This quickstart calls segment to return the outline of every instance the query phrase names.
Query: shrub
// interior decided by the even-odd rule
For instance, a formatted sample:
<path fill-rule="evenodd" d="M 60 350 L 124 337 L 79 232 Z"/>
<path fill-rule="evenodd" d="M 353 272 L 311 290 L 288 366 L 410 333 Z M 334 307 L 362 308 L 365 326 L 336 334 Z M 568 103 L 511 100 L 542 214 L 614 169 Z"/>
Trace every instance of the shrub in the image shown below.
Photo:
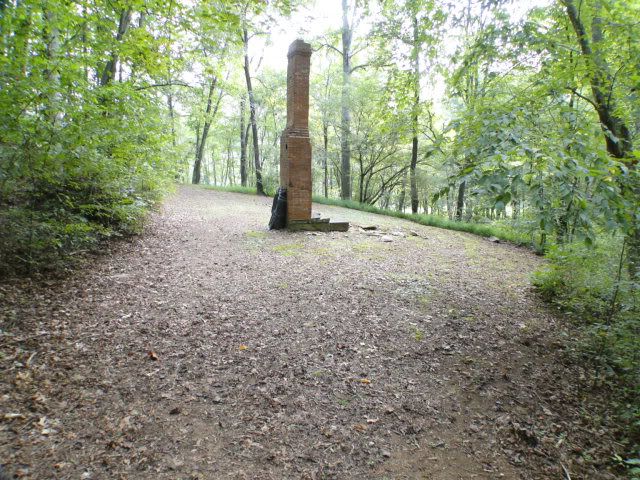
<path fill-rule="evenodd" d="M 592 247 L 588 247 L 584 243 L 554 246 L 547 253 L 548 264 L 534 274 L 533 282 L 544 297 L 558 306 L 571 316 L 582 333 L 580 345 L 583 353 L 593 360 L 596 367 L 610 373 L 609 377 L 616 380 L 615 390 L 618 394 L 614 401 L 618 408 L 620 419 L 626 424 L 630 444 L 637 447 L 640 440 L 640 285 L 631 281 L 624 265 L 625 244 L 622 238 L 600 236 L 601 240 Z"/>

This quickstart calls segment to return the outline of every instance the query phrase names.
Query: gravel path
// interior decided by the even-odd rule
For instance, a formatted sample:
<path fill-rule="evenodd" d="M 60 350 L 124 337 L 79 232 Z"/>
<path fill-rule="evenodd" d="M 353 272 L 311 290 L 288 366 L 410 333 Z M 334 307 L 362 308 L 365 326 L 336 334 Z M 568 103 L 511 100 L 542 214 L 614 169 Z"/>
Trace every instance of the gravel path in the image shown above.
<path fill-rule="evenodd" d="M 182 187 L 153 218 L 145 234 L 129 242 L 121 242 L 67 278 L 36 282 L 16 281 L 0 286 L 2 376 L 0 380 L 0 461 L 8 474 L 35 479 L 548 479 L 616 478 L 596 462 L 611 455 L 607 437 L 594 438 L 577 399 L 583 369 L 568 362 L 557 341 L 558 321 L 530 290 L 528 277 L 542 260 L 525 250 L 460 233 L 425 227 L 401 220 L 321 205 L 315 206 L 323 215 L 352 222 L 349 233 L 292 233 L 267 231 L 271 199 Z M 366 232 L 358 226 L 377 225 L 378 231 Z"/>

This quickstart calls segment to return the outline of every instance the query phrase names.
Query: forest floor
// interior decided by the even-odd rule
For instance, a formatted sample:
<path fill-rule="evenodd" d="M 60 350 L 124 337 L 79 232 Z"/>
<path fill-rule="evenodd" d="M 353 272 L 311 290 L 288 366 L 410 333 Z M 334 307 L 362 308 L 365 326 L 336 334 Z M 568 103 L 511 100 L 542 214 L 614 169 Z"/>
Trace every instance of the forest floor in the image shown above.
<path fill-rule="evenodd" d="M 116 243 L 75 271 L 61 278 L 13 280 L 0 285 L 0 462 L 10 477 L 38 479 L 543 479 L 617 479 L 607 468 L 616 446 L 599 413 L 606 411 L 606 392 L 592 386 L 589 367 L 576 364 L 564 346 L 572 327 L 540 301 L 529 285 L 529 274 L 544 261 L 526 250 L 467 234 L 421 226 L 407 221 L 328 206 L 314 205 L 323 215 L 352 222 L 348 233 L 291 233 L 267 230 L 271 199 L 183 186 L 152 218 L 143 236 Z M 376 225 L 376 232 L 358 228 Z"/>

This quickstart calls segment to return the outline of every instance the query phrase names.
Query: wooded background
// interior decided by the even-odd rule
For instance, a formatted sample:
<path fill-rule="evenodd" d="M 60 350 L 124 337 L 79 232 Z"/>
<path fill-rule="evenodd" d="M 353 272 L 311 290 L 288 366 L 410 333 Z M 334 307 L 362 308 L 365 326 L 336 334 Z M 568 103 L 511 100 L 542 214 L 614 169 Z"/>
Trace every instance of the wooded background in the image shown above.
<path fill-rule="evenodd" d="M 312 43 L 311 124 L 315 194 L 395 211 L 443 217 L 446 221 L 488 226 L 498 237 L 519 239 L 549 256 L 549 264 L 534 280 L 542 292 L 585 323 L 596 356 L 607 354 L 617 370 L 637 382 L 639 357 L 640 197 L 638 134 L 640 128 L 640 3 L 636 0 L 559 0 L 525 12 L 520 4 L 503 0 L 468 0 L 460 3 L 431 0 L 342 0 L 332 28 L 304 39 Z M 2 273 L 31 273 L 67 266 L 79 253 L 93 248 L 106 238 L 139 232 L 144 214 L 176 181 L 249 188 L 272 195 L 278 183 L 279 137 L 285 125 L 286 71 L 263 62 L 263 46 L 274 28 L 305 3 L 292 1 L 22 0 L 0 0 L 0 248 Z M 640 423 L 638 406 L 626 409 L 636 429 Z"/>

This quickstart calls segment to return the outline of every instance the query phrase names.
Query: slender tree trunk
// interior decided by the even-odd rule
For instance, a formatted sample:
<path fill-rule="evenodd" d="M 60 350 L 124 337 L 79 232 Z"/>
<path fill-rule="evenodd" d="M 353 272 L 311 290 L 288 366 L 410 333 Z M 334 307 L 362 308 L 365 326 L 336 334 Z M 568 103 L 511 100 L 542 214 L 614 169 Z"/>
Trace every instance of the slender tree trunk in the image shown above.
<path fill-rule="evenodd" d="M 516 221 L 519 217 L 519 201 L 517 198 L 513 198 L 512 203 L 511 201 L 512 211 L 512 219 Z"/>
<path fill-rule="evenodd" d="M 56 14 L 49 8 L 45 8 L 44 12 L 44 16 L 46 20 L 45 30 L 45 34 L 47 45 L 46 49 L 48 64 L 47 70 L 45 73 L 50 86 L 53 93 L 48 95 L 45 115 L 53 128 L 59 119 L 61 121 L 60 105 L 62 98 L 59 90 L 60 84 L 60 74 L 57 68 L 56 63 L 59 54 L 60 46 L 60 33 L 56 24 L 57 22 Z"/>
<path fill-rule="evenodd" d="M 212 168 L 213 178 L 213 183 L 216 187 L 218 184 L 217 176 L 216 159 L 214 153 L 215 152 L 212 152 L 211 159 Z"/>
<path fill-rule="evenodd" d="M 601 54 L 602 46 L 593 50 L 592 43 L 596 45 L 603 41 L 602 26 L 602 20 L 599 16 L 599 1 L 595 4 L 596 14 L 593 18 L 591 28 L 592 32 L 591 42 L 573 0 L 563 0 L 566 7 L 567 13 L 575 32 L 583 55 L 591 65 L 593 72 L 590 80 L 595 108 L 603 130 L 608 153 L 615 158 L 624 159 L 629 157 L 629 153 L 632 149 L 632 141 L 631 134 L 623 119 L 616 114 L 616 99 L 609 94 L 612 80 L 607 63 Z"/>
<path fill-rule="evenodd" d="M 343 81 L 341 96 L 341 199 L 351 199 L 352 195 L 351 174 L 350 130 L 350 124 L 351 118 L 350 109 L 351 77 L 351 52 L 352 32 L 348 17 L 348 0 L 342 0 L 342 13 L 343 17 L 342 38 Z"/>
<path fill-rule="evenodd" d="M 323 147 L 324 145 L 323 152 L 324 152 L 323 157 L 323 170 L 324 174 L 323 185 L 323 193 L 325 198 L 328 198 L 328 126 L 327 122 L 323 120 Z"/>
<path fill-rule="evenodd" d="M 195 132 L 196 132 L 195 153 L 195 154 L 197 158 L 197 153 L 200 149 L 200 122 L 198 121 L 196 125 Z M 195 164 L 192 173 L 192 183 L 196 184 L 196 167 Z M 198 177 L 198 181 L 199 183 L 199 179 Z"/>
<path fill-rule="evenodd" d="M 407 174 L 406 168 L 403 173 L 402 181 L 401 186 L 401 190 L 398 201 L 397 209 L 399 212 L 403 212 L 405 203 L 406 196 Z"/>
<path fill-rule="evenodd" d="M 459 186 L 458 191 L 456 204 L 456 208 L 455 217 L 456 221 L 462 221 L 464 202 L 465 193 L 466 187 L 466 181 L 462 181 Z"/>
<path fill-rule="evenodd" d="M 244 70 L 250 109 L 250 119 L 252 134 L 253 148 L 254 162 L 256 181 L 256 190 L 258 195 L 265 195 L 260 160 L 258 132 L 256 118 L 256 109 L 254 95 L 251 78 L 248 51 L 248 43 L 249 39 L 246 25 L 243 29 L 244 59 Z"/>
<path fill-rule="evenodd" d="M 419 204 L 418 194 L 416 173 L 418 157 L 418 129 L 420 98 L 420 71 L 419 58 L 420 48 L 418 22 L 417 16 L 414 12 L 413 20 L 413 50 L 412 54 L 413 58 L 414 76 L 414 102 L 412 114 L 412 148 L 410 168 L 410 179 L 411 209 L 412 213 L 417 213 Z"/>
<path fill-rule="evenodd" d="M 359 203 L 363 203 L 365 199 L 364 191 L 365 175 L 363 163 L 363 158 L 361 153 L 359 153 L 358 158 L 359 171 L 358 198 Z"/>
<path fill-rule="evenodd" d="M 207 162 L 203 159 L 202 163 L 203 177 L 202 182 L 203 180 L 204 184 L 209 185 L 210 183 L 210 179 L 209 166 Z"/>
<path fill-rule="evenodd" d="M 214 108 L 213 105 L 213 96 L 218 80 L 215 76 L 211 81 L 207 99 L 207 104 L 205 112 L 202 134 L 201 133 L 199 143 L 197 146 L 192 179 L 192 184 L 199 184 L 201 179 L 201 168 L 208 135 L 212 121 L 216 114 L 219 107 L 222 96 L 222 90 L 219 94 Z"/>
<path fill-rule="evenodd" d="M 586 59 L 592 72 L 590 81 L 593 98 L 593 105 L 597 113 L 603 131 L 607 152 L 613 157 L 624 161 L 632 171 L 637 168 L 637 160 L 632 158 L 630 154 L 633 150 L 632 135 L 623 118 L 618 115 L 616 99 L 612 93 L 612 87 L 613 79 L 610 72 L 610 68 L 602 54 L 605 50 L 599 44 L 603 41 L 602 22 L 600 15 L 601 5 L 600 1 L 596 1 L 594 7 L 594 16 L 591 22 L 591 40 L 588 35 L 577 8 L 573 0 L 562 0 L 575 33 L 582 54 Z M 640 220 L 634 219 L 627 233 L 628 253 L 628 269 L 630 277 L 635 280 L 640 280 Z M 638 205 L 640 201 L 640 186 L 634 185 L 630 187 L 623 185 L 623 189 L 630 198 L 632 204 Z"/>
<path fill-rule="evenodd" d="M 223 169 L 222 176 L 223 174 L 223 180 L 222 178 L 223 185 L 228 185 L 230 184 L 229 173 L 229 167 L 231 163 L 232 155 L 232 145 L 230 141 L 227 146 L 227 154 L 226 163 Z"/>
<path fill-rule="evenodd" d="M 173 101 L 173 95 L 171 91 L 170 91 L 167 97 L 167 101 L 169 110 L 170 121 L 171 125 L 172 145 L 175 149 L 176 145 L 176 141 L 175 122 L 175 115 Z"/>
<path fill-rule="evenodd" d="M 102 72 L 99 82 L 101 86 L 106 86 L 114 80 L 117 72 L 118 58 L 118 53 L 114 50 L 106 64 Z M 132 10 L 131 8 L 122 11 L 120 16 L 117 34 L 116 35 L 116 42 L 121 42 L 130 25 L 132 16 Z"/>
<path fill-rule="evenodd" d="M 20 62 L 20 74 L 25 77 L 29 69 L 29 59 L 28 48 L 32 25 L 32 14 L 30 2 L 26 2 L 23 0 L 17 0 L 15 9 L 20 12 L 21 19 L 18 23 L 13 36 L 13 47 L 12 56 Z"/>
<path fill-rule="evenodd" d="M 245 127 L 245 102 L 244 97 L 240 102 L 240 166 L 241 186 L 246 187 L 247 183 L 247 137 L 248 131 Z"/>

